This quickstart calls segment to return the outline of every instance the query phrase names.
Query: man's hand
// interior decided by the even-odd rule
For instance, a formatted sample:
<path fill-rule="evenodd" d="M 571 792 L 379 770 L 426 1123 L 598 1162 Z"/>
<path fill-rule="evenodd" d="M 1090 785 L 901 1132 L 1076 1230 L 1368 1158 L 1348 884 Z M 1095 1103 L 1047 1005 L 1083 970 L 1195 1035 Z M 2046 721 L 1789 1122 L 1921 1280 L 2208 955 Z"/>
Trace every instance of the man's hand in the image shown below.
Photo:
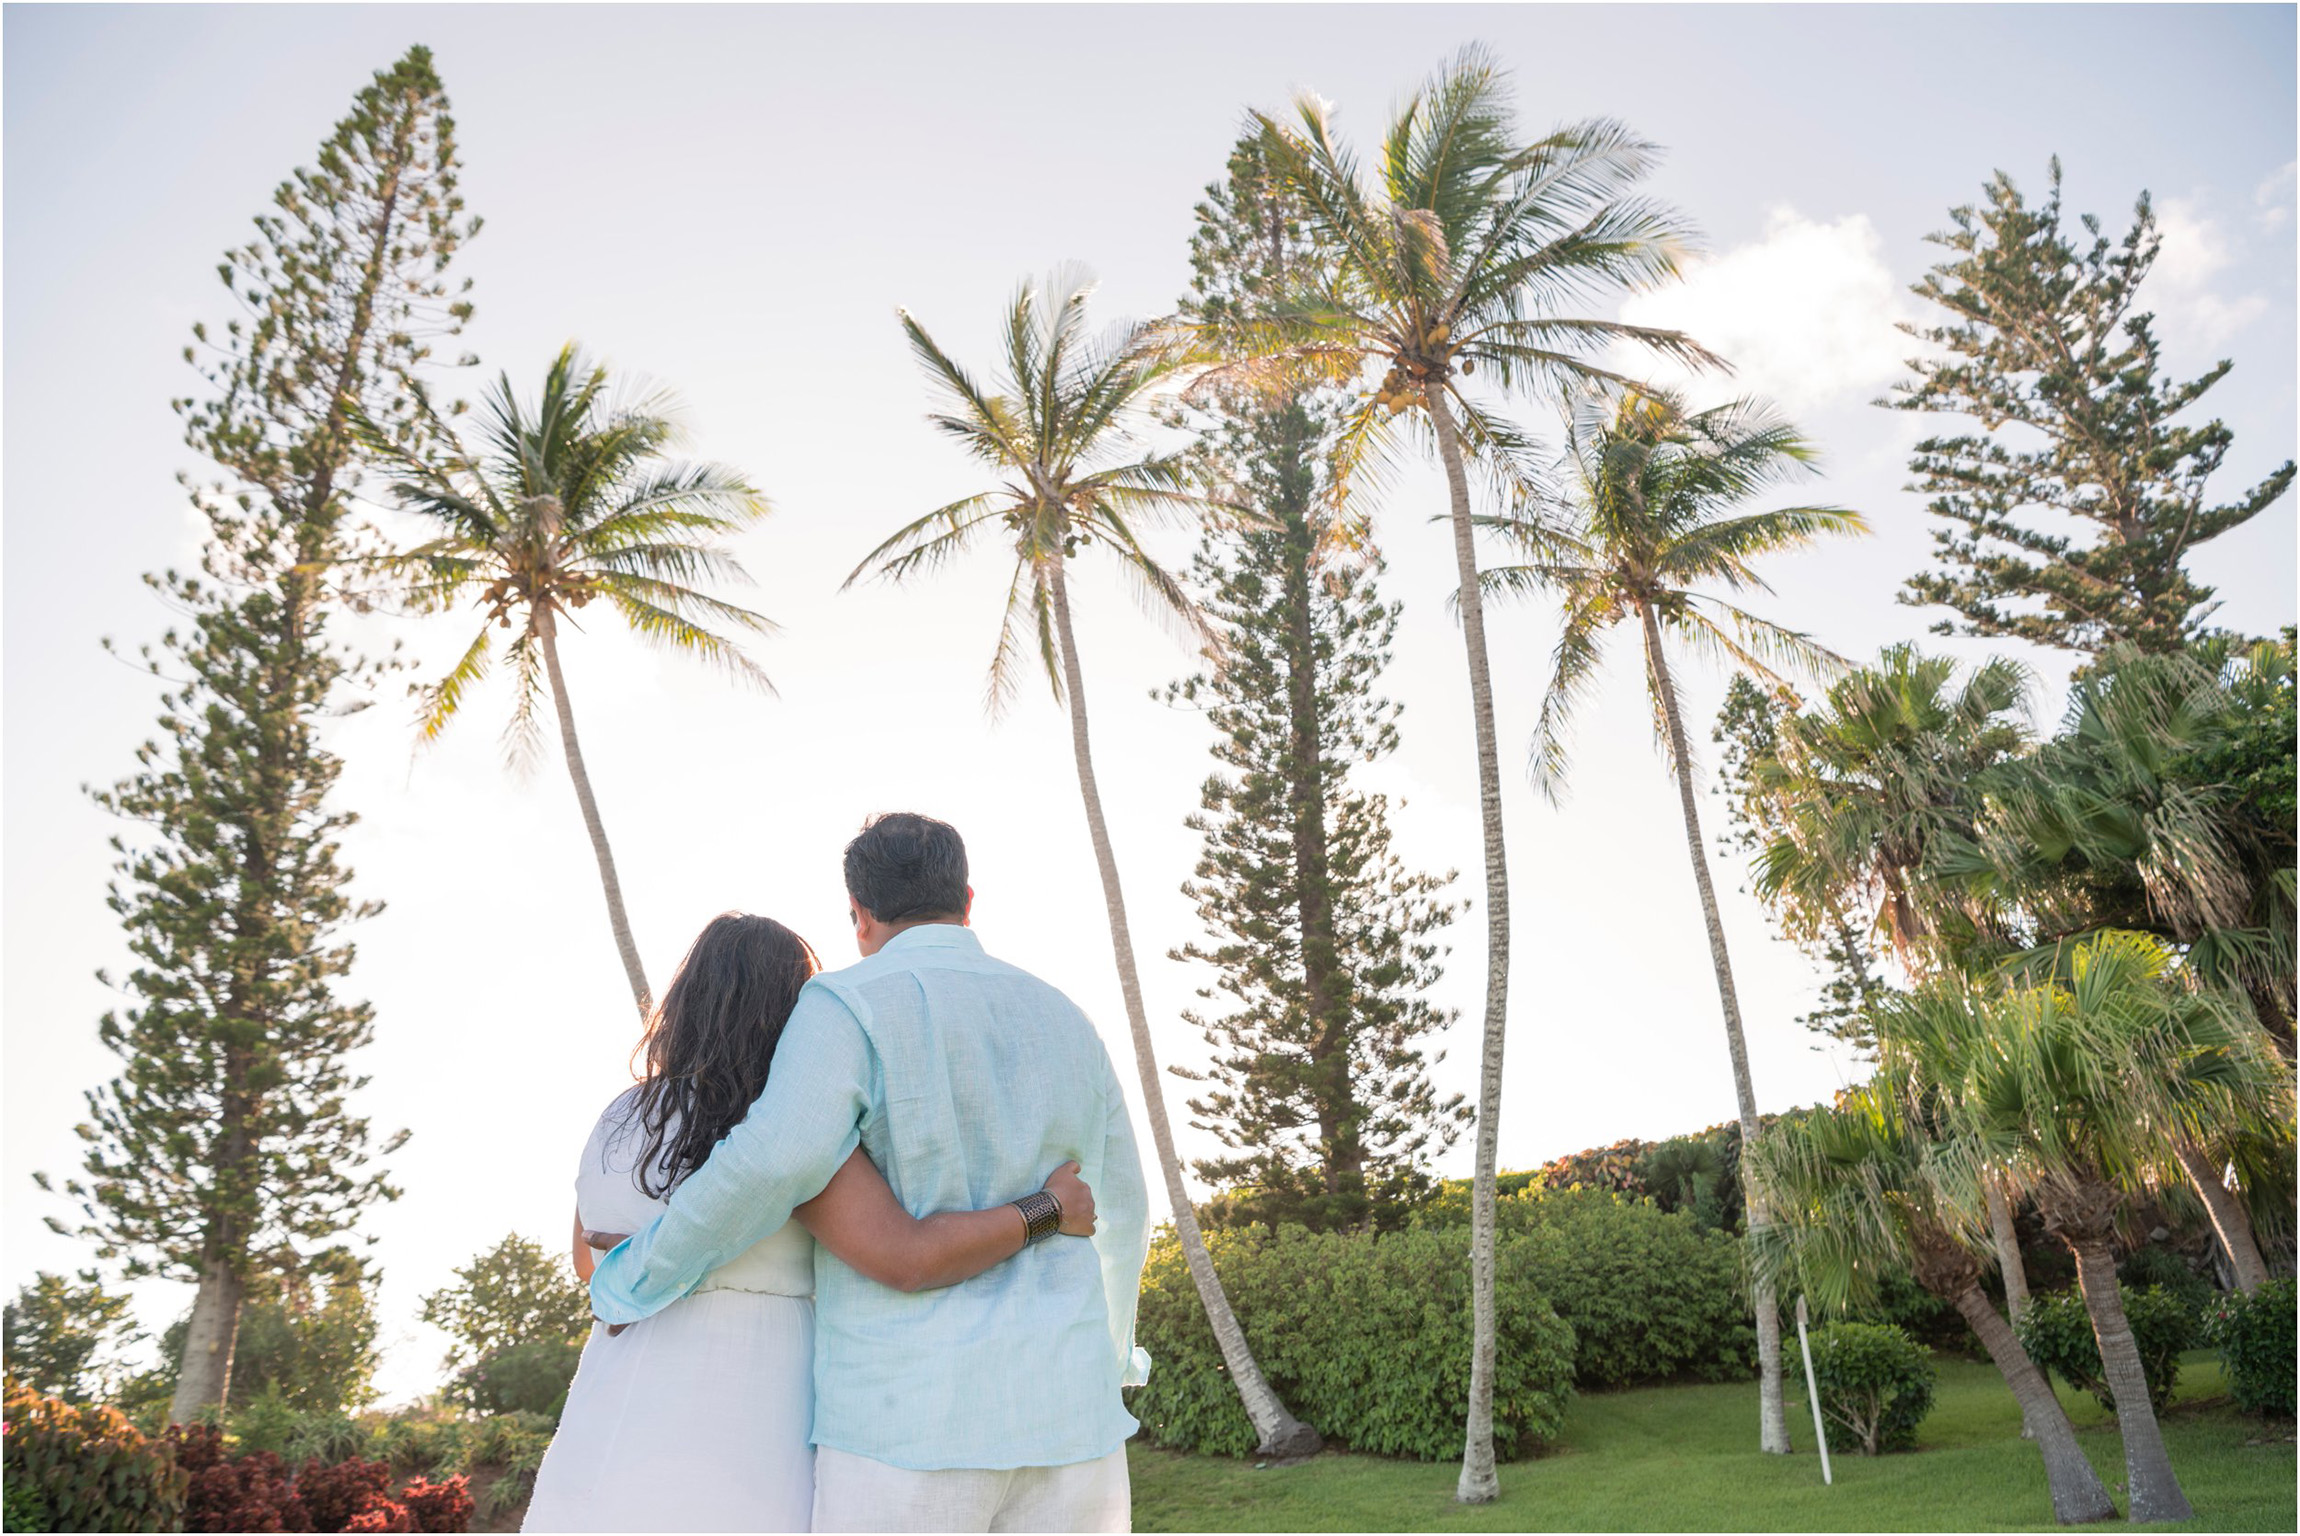
<path fill-rule="evenodd" d="M 1060 1234 L 1090 1238 L 1095 1232 L 1096 1214 L 1092 1189 L 1079 1175 L 1080 1164 L 1073 1159 L 1058 1167 L 1045 1182 L 1043 1188 L 1055 1196 L 1061 1207 Z"/>
<path fill-rule="evenodd" d="M 586 1244 L 592 1248 L 603 1252 L 613 1249 L 628 1239 L 629 1234 L 585 1229 L 583 1235 Z M 606 1324 L 607 1331 L 610 1337 L 621 1334 L 629 1324 Z"/>

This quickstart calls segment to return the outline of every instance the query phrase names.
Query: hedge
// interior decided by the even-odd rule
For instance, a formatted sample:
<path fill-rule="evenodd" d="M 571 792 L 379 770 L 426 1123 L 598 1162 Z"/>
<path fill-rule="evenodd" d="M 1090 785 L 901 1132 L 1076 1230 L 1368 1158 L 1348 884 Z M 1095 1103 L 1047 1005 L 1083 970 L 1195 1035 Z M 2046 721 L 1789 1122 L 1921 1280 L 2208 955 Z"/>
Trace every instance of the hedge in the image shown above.
<path fill-rule="evenodd" d="M 1597 1189 L 1531 1189 L 1497 1200 L 1497 1236 L 1503 1250 L 1517 1250 L 1532 1283 L 1576 1333 L 1575 1379 L 1583 1389 L 1602 1389 L 1688 1378 L 1709 1381 L 1746 1378 L 1756 1367 L 1755 1331 L 1744 1284 L 1739 1238 L 1701 1226 L 1690 1212 L 1665 1212 L 1650 1200 Z M 1418 1225 L 1455 1227 L 1451 1207 L 1425 1214 Z"/>
<path fill-rule="evenodd" d="M 2115 1412 L 2114 1396 L 2105 1380 L 2090 1317 L 2079 1291 L 2032 1296 L 2016 1331 L 2033 1363 L 2081 1390 L 2088 1391 L 2107 1411 Z M 2120 1287 L 2123 1305 L 2140 1353 L 2154 1411 L 2161 1414 L 2172 1396 L 2180 1367 L 2179 1354 L 2195 1342 L 2197 1323 L 2186 1298 L 2162 1286 Z"/>
<path fill-rule="evenodd" d="M 2300 1346 L 2300 1327 L 2296 1327 L 2296 1305 L 2300 1300 L 2293 1278 L 2262 1283 L 2252 1294 L 2232 1293 L 2219 1296 L 2205 1307 L 2202 1330 L 2206 1341 L 2218 1347 L 2235 1405 L 2242 1411 L 2292 1416 L 2295 1411 L 2295 1355 Z"/>
<path fill-rule="evenodd" d="M 1471 1305 L 1466 1232 L 1317 1233 L 1286 1226 L 1274 1237 L 1253 1229 L 1207 1233 L 1210 1252 L 1257 1362 L 1282 1400 L 1332 1442 L 1362 1452 L 1442 1462 L 1458 1458 L 1464 1439 L 1471 1347 Z M 1231 1383 L 1175 1238 L 1168 1231 L 1153 1244 L 1143 1281 L 1136 1337 L 1154 1359 L 1148 1386 L 1131 1391 L 1128 1402 L 1150 1444 L 1238 1458 L 1255 1450 L 1256 1436 Z M 1498 1363 L 1494 1399 L 1495 1446 L 1503 1457 L 1532 1455 L 1557 1437 L 1572 1391 L 1574 1336 L 1534 1285 L 1528 1245 L 1507 1244 L 1497 1254 Z"/>

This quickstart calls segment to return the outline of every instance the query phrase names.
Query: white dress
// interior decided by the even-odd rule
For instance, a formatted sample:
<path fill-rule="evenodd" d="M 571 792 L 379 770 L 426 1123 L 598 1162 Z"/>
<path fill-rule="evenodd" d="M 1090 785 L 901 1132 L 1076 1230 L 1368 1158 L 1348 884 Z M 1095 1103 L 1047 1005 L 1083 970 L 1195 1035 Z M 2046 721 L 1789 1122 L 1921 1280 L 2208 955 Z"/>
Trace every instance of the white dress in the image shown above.
<path fill-rule="evenodd" d="M 698 1291 L 612 1338 L 595 1322 L 556 1435 L 540 1468 L 524 1531 L 808 1531 L 812 1506 L 813 1241 L 795 1221 L 707 1276 Z M 636 1088 L 609 1105 L 589 1138 L 576 1184 L 580 1218 L 587 1229 L 630 1233 L 646 1225 L 665 1204 L 640 1192 L 634 1172 L 645 1139 L 635 1117 Z"/>

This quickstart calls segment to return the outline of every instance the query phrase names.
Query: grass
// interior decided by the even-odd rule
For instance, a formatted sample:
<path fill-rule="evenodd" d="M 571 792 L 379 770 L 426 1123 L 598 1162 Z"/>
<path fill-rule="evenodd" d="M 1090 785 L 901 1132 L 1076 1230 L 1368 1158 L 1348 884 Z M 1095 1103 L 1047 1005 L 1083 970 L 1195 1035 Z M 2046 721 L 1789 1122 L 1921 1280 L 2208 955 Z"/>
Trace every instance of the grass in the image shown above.
<path fill-rule="evenodd" d="M 2018 1439 L 2019 1410 L 1992 1366 L 1943 1356 L 1934 1410 L 1921 1427 L 1917 1452 L 1877 1458 L 1834 1456 L 1835 1486 L 1823 1487 L 1803 1397 L 1794 1403 L 1796 1455 L 1776 1458 L 1756 1453 L 1756 1398 L 1753 1384 L 1639 1389 L 1577 1398 L 1559 1446 L 1545 1457 L 1504 1467 L 1500 1500 L 1477 1508 L 1452 1502 L 1456 1468 L 1335 1453 L 1281 1468 L 1132 1447 L 1135 1531 L 1970 1530 L 2054 1529 L 2041 1461 L 2032 1444 Z M 2219 1364 L 2208 1351 L 2189 1354 L 2164 1429 L 2172 1460 L 2199 1518 L 2170 1529 L 2292 1531 L 2296 1524 L 2294 1431 L 2239 1416 L 2227 1405 Z M 2122 1507 L 2122 1454 L 2113 1419 L 2091 1397 L 2060 1393 L 2085 1450 Z"/>

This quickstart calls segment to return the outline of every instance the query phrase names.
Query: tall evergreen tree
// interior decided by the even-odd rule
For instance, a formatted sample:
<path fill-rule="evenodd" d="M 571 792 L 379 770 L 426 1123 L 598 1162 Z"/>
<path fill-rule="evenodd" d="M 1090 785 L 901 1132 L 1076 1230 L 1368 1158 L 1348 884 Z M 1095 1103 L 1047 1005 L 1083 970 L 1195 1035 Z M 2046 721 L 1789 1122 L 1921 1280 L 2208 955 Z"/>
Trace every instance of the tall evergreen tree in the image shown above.
<path fill-rule="evenodd" d="M 1929 237 L 1951 253 L 1914 286 L 1914 292 L 1951 312 L 1949 324 L 1902 328 L 1948 355 L 1911 361 L 1918 378 L 1895 387 L 1899 409 L 1973 417 L 1982 431 L 1923 440 L 1910 463 L 1931 512 L 1953 526 L 1934 531 L 1941 571 L 1912 576 L 1902 594 L 1905 603 L 1948 606 L 1962 618 L 1935 624 L 1936 632 L 2013 636 L 2048 646 L 2094 653 L 2122 640 L 2159 653 L 2180 647 L 2212 612 L 2212 589 L 2190 579 L 2182 563 L 2188 551 L 2252 519 L 2286 492 L 2296 471 L 2290 461 L 2226 504 L 2208 505 L 2206 486 L 2232 444 L 2233 434 L 2220 420 L 2177 424 L 2233 366 L 2225 359 L 2188 383 L 2162 378 L 2153 314 L 2134 308 L 2162 241 L 2145 192 L 2123 239 L 2111 242 L 2094 216 L 2083 215 L 2081 239 L 2062 227 L 2060 165 L 2054 159 L 2045 202 L 2033 208 L 2004 172 L 1987 183 L 1985 205 L 1952 209 L 1953 229 Z M 2092 523 L 2098 533 L 2085 543 L 2069 519 Z"/>
<path fill-rule="evenodd" d="M 102 1255 L 125 1259 L 128 1273 L 197 1279 L 170 1416 L 180 1421 L 227 1396 L 240 1306 L 251 1279 L 344 1232 L 367 1205 L 394 1193 L 372 1166 L 370 1126 L 347 1102 L 363 1084 L 346 1059 L 372 1037 L 371 1009 L 336 992 L 354 957 L 342 927 L 376 908 L 347 897 L 337 838 L 354 818 L 327 803 L 340 766 L 319 740 L 322 721 L 372 667 L 329 632 L 360 537 L 349 501 L 362 461 L 351 423 L 360 418 L 402 437 L 422 431 L 414 377 L 437 337 L 459 331 L 470 310 L 444 278 L 452 254 L 476 226 L 462 214 L 452 120 L 428 51 L 419 47 L 373 78 L 307 168 L 282 184 L 250 243 L 227 254 L 219 271 L 243 314 L 185 351 L 210 388 L 179 403 L 188 442 L 221 472 L 213 482 L 184 482 L 211 530 L 199 572 L 146 578 L 184 621 L 143 657 L 168 682 L 156 737 L 138 749 L 139 771 L 93 798 L 148 832 L 113 842 L 120 855 L 111 895 L 136 963 L 123 982 L 128 1006 L 103 1018 L 99 1036 L 125 1062 L 121 1075 L 91 1094 L 84 1179 L 67 1184 Z"/>
<path fill-rule="evenodd" d="M 1209 532 L 1193 566 L 1209 615 L 1227 634 L 1226 661 L 1169 690 L 1169 697 L 1206 708 L 1223 770 L 1209 777 L 1191 827 L 1205 839 L 1190 894 L 1210 936 L 1175 953 L 1218 969 L 1219 982 L 1199 995 L 1229 1002 L 1219 1016 L 1188 1015 L 1217 1050 L 1209 1074 L 1169 1069 L 1212 1085 L 1189 1105 L 1229 1152 L 1194 1164 L 1201 1177 L 1236 1191 L 1221 1203 L 1231 1219 L 1351 1227 L 1384 1209 L 1396 1213 L 1428 1184 L 1427 1155 L 1450 1144 L 1469 1115 L 1462 1096 L 1438 1098 L 1419 1041 L 1452 1018 L 1425 999 L 1441 968 L 1436 934 L 1457 910 L 1437 894 L 1452 879 L 1408 872 L 1390 850 L 1386 797 L 1353 788 L 1349 769 L 1395 750 L 1398 706 L 1374 693 L 1399 618 L 1374 590 L 1380 559 L 1339 560 L 1321 467 L 1330 457 L 1337 415 L 1313 388 L 1267 391 L 1215 390 L 1203 404 L 1202 441 L 1212 488 L 1255 515 L 1250 526 Z M 1304 234 L 1294 194 L 1268 164 L 1268 144 L 1252 134 L 1232 152 L 1227 179 L 1209 188 L 1192 242 L 1194 283 L 1182 309 L 1196 323 L 1260 319 L 1324 258 Z"/>

